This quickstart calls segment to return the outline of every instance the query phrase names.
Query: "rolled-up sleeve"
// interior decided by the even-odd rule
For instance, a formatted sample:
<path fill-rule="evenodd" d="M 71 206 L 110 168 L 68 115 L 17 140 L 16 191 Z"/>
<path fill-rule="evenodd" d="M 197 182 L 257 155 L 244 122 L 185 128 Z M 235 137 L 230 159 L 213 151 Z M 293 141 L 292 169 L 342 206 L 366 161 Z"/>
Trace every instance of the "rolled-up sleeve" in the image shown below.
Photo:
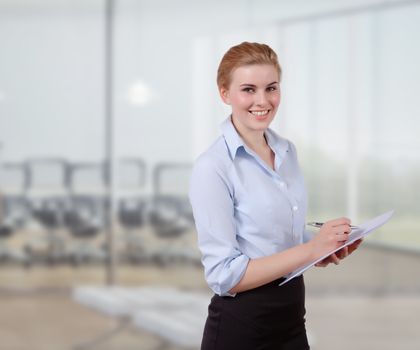
<path fill-rule="evenodd" d="M 236 236 L 236 230 L 234 216 L 233 190 L 221 165 L 211 158 L 200 157 L 196 162 L 191 176 L 189 194 L 198 235 L 198 243 L 202 256 L 202 262 L 204 267 L 206 280 L 210 288 L 217 294 L 223 296 L 235 296 L 228 292 L 242 279 L 250 259 L 240 251 Z"/>

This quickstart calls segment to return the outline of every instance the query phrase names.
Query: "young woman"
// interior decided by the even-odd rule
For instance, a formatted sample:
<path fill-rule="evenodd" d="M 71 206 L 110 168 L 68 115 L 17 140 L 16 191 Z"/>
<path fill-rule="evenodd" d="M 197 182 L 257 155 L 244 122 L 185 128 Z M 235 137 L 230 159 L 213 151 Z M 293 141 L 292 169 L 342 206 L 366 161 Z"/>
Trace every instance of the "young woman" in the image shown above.
<path fill-rule="evenodd" d="M 198 158 L 193 169 L 190 187 L 190 197 L 196 225 L 206 280 L 215 294 L 211 301 L 202 341 L 201 350 L 270 350 L 309 349 L 305 330 L 304 283 L 302 276 L 296 277 L 280 287 L 279 283 L 292 271 L 327 253 L 347 240 L 350 229 L 350 219 L 340 218 L 327 222 L 313 238 L 305 231 L 307 196 L 294 145 L 271 130 L 269 126 L 274 118 L 281 100 L 281 69 L 275 52 L 265 44 L 244 42 L 229 49 L 221 60 L 218 70 L 217 83 L 222 100 L 231 107 L 231 115 L 221 124 L 222 134 L 209 149 Z M 357 248 L 358 242 L 321 261 L 317 266 L 325 266 L 331 262 L 336 263 Z"/>

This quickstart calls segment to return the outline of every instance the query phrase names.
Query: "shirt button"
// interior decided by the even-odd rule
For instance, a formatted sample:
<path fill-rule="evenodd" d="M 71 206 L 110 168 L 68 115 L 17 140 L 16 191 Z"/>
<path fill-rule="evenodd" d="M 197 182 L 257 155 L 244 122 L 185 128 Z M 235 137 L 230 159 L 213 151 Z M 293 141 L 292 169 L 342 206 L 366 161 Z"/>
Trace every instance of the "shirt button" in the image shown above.
<path fill-rule="evenodd" d="M 297 211 L 298 210 L 298 206 L 294 206 L 292 207 L 293 211 Z"/>

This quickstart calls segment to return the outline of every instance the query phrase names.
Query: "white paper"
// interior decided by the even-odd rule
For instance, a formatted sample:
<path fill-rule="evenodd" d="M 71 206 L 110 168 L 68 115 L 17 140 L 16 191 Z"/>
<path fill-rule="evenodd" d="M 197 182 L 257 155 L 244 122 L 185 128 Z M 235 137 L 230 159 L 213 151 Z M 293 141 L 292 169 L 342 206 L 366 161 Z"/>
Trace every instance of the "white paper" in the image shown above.
<path fill-rule="evenodd" d="M 353 229 L 349 236 L 348 240 L 342 245 L 319 258 L 312 262 L 307 264 L 300 268 L 292 272 L 286 280 L 279 284 L 280 286 L 286 283 L 293 278 L 301 274 L 308 269 L 314 265 L 340 249 L 351 244 L 357 240 L 366 236 L 373 231 L 383 225 L 393 216 L 394 210 L 391 210 L 368 221 L 360 225 L 359 225 L 357 229 Z"/>

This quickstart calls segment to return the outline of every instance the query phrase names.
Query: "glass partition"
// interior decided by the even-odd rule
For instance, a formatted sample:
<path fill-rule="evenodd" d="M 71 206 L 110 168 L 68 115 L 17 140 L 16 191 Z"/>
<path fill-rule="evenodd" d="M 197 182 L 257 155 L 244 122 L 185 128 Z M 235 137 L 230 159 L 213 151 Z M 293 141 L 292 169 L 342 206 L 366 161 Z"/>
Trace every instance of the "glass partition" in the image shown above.
<path fill-rule="evenodd" d="M 103 183 L 104 139 L 104 10 L 102 1 L 76 2 L 67 1 L 30 3 L 23 1 L 0 1 L 0 39 L 2 50 L 0 57 L 0 164 L 0 210 L 2 233 L 1 265 L 13 270 L 21 266 L 28 269 L 22 272 L 25 277 L 8 280 L 13 282 L 3 287 L 17 288 L 30 287 L 64 287 L 74 283 L 65 279 L 50 277 L 43 266 L 60 268 L 62 273 L 73 263 L 84 261 L 103 261 L 106 253 L 99 247 L 104 236 L 102 208 L 104 199 Z M 74 282 L 82 280 L 75 271 Z M 31 275 L 40 276 L 34 284 Z M 90 172 L 90 181 L 83 172 Z M 92 197 L 92 191 L 102 199 Z"/>

